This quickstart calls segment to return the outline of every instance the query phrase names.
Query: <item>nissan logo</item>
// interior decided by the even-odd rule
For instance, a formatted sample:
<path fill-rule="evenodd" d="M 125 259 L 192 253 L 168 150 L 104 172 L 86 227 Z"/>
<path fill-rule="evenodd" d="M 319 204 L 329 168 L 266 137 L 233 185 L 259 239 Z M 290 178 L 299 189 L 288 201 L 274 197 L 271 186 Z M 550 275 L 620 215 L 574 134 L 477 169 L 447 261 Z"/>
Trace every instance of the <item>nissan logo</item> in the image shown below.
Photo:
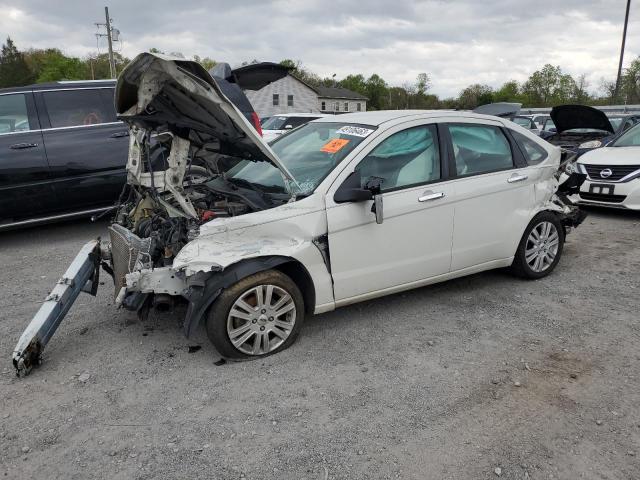
<path fill-rule="evenodd" d="M 612 171 L 611 169 L 607 168 L 608 169 L 603 169 L 600 173 L 601 178 L 607 178 L 611 176 L 613 172 Z"/>

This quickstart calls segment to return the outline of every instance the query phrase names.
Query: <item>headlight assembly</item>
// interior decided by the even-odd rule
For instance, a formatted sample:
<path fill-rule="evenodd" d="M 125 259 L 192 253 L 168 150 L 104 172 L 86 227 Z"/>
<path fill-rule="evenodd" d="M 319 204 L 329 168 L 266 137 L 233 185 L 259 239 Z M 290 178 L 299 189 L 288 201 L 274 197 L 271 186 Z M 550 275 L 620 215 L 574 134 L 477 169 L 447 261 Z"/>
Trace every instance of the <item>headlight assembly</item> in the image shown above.
<path fill-rule="evenodd" d="M 584 149 L 589 149 L 598 148 L 602 146 L 602 142 L 599 140 L 591 140 L 593 141 L 588 141 L 583 143 L 579 145 L 579 148 Z"/>

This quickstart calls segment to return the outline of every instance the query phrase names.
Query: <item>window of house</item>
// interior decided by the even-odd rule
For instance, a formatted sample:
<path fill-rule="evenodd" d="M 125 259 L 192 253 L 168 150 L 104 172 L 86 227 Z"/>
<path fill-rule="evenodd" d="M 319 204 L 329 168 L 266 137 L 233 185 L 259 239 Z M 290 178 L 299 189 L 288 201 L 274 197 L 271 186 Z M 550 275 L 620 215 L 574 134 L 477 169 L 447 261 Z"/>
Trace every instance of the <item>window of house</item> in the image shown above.
<path fill-rule="evenodd" d="M 294 96 L 292 95 L 288 95 L 287 98 L 287 105 L 291 107 L 294 106 Z"/>
<path fill-rule="evenodd" d="M 344 102 L 344 111 L 348 112 L 349 110 L 349 104 L 348 102 Z"/>
<path fill-rule="evenodd" d="M 357 168 L 360 172 L 363 187 L 371 177 L 378 177 L 383 179 L 381 187 L 382 192 L 400 188 L 423 184 L 440 179 L 440 158 L 435 125 L 426 125 L 411 128 L 395 133 L 383 141 L 361 161 Z"/>
<path fill-rule="evenodd" d="M 359 103 L 356 103 L 356 107 L 357 111 L 361 111 L 361 103 L 357 102 Z"/>
<path fill-rule="evenodd" d="M 335 102 L 335 111 L 339 111 L 340 109 L 339 102 Z"/>
<path fill-rule="evenodd" d="M 322 101 L 324 102 L 321 102 L 321 110 L 325 111 L 326 109 L 326 102 Z"/>
<path fill-rule="evenodd" d="M 512 130 L 511 133 L 522 151 L 528 164 L 533 165 L 540 163 L 547 157 L 547 151 L 532 140 L 521 134 Z"/>
<path fill-rule="evenodd" d="M 273 104 L 274 106 L 278 106 L 279 104 L 279 94 L 273 94 Z"/>
<path fill-rule="evenodd" d="M 448 125 L 453 146 L 457 175 L 462 176 L 486 173 L 513 168 L 514 164 L 511 149 L 507 139 L 500 128 L 486 125 L 466 124 Z"/>
<path fill-rule="evenodd" d="M 88 89 L 79 89 L 75 90 L 46 91 L 42 94 L 52 128 L 91 125 L 117 121 L 115 107 L 107 99 L 112 97 L 113 91 L 109 89 Z"/>
<path fill-rule="evenodd" d="M 26 131 L 30 130 L 30 127 L 27 110 L 26 99 L 24 94 L 12 94 L 10 95 L 4 95 L 0 96 L 0 133 L 6 133 Z"/>

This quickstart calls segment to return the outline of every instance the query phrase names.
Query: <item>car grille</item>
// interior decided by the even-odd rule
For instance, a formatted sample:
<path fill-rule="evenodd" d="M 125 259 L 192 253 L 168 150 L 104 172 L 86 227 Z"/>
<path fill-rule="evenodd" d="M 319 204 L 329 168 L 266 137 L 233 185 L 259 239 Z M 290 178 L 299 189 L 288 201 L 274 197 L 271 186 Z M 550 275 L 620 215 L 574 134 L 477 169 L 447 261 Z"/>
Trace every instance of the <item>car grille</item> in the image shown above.
<path fill-rule="evenodd" d="M 580 192 L 580 198 L 587 200 L 600 202 L 615 203 L 621 203 L 626 199 L 626 195 L 604 194 L 596 194 L 592 193 Z"/>
<path fill-rule="evenodd" d="M 591 165 L 585 164 L 585 165 L 589 178 L 594 180 L 609 181 L 618 181 L 633 172 L 640 170 L 640 165 L 625 166 L 599 165 Z M 611 170 L 612 174 L 608 177 L 601 177 L 600 172 L 606 169 Z"/>
<path fill-rule="evenodd" d="M 115 290 L 114 294 L 116 298 L 122 287 L 126 285 L 125 275 L 137 269 L 143 268 L 150 260 L 150 239 L 142 239 L 121 225 L 114 224 L 109 227 L 109 231 L 111 242 L 111 251 Z"/>

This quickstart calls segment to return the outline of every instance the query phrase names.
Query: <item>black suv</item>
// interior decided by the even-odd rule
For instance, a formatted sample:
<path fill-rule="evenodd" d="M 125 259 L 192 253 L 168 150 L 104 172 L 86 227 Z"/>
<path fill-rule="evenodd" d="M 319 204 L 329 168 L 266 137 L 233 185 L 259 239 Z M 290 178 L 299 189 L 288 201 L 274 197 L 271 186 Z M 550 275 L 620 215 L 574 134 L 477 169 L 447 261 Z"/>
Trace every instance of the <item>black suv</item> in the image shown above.
<path fill-rule="evenodd" d="M 114 103 L 115 80 L 66 81 L 0 90 L 0 230 L 72 217 L 89 216 L 107 210 L 115 204 L 126 181 L 126 166 L 128 154 L 128 127 L 117 119 Z M 210 73 L 224 94 L 262 135 L 259 118 L 242 89 L 259 89 L 287 74 L 288 68 L 276 64 L 264 63 L 233 70 L 225 63 L 220 63 Z"/>
<path fill-rule="evenodd" d="M 114 104 L 115 80 L 106 81 L 60 82 L 0 90 L 0 229 L 61 218 L 88 215 L 99 212 L 114 204 L 126 180 L 125 168 L 128 149 L 128 126 L 117 120 Z"/>

